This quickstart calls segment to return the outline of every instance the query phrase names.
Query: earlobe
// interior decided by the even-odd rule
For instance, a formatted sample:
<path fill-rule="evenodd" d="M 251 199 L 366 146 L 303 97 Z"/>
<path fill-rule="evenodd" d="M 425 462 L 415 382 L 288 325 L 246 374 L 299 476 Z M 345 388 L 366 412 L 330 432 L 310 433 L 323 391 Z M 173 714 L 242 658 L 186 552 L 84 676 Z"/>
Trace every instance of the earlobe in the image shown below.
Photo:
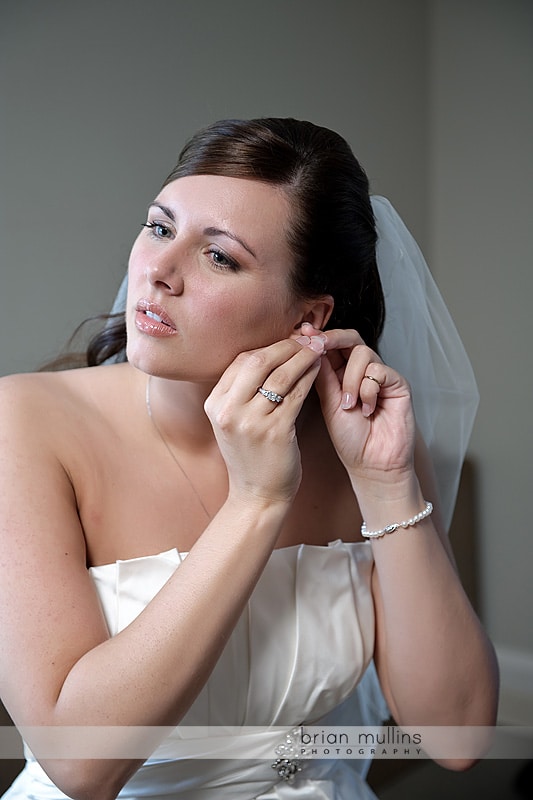
<path fill-rule="evenodd" d="M 334 298 L 330 295 L 325 295 L 317 299 L 309 302 L 304 314 L 299 320 L 294 327 L 294 331 L 299 333 L 303 323 L 310 323 L 316 330 L 320 330 L 324 329 L 333 311 L 334 305 Z"/>

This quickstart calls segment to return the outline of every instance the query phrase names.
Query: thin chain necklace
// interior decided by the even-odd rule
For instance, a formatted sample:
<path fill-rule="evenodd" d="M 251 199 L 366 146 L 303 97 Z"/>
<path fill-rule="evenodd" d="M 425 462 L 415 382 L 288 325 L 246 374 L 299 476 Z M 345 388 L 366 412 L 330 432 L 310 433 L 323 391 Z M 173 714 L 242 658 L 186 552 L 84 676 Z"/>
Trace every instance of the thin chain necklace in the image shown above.
<path fill-rule="evenodd" d="M 207 509 L 202 499 L 191 480 L 163 435 L 154 418 L 150 401 L 151 374 L 147 379 L 145 398 L 146 407 L 148 415 L 154 428 L 167 450 L 169 454 L 177 466 L 188 483 L 206 515 L 209 520 L 213 518 Z"/>

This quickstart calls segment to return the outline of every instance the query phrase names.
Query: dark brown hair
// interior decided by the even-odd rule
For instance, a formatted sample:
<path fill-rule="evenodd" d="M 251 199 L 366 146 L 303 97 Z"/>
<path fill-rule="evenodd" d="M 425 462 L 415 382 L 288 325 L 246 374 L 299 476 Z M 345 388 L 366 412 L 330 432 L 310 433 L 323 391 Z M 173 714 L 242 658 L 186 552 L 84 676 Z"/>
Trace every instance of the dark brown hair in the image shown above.
<path fill-rule="evenodd" d="M 250 120 L 225 120 L 213 123 L 193 136 L 184 146 L 176 166 L 164 182 L 163 187 L 180 177 L 205 174 L 256 180 L 282 187 L 288 195 L 292 210 L 289 228 L 289 245 L 294 257 L 294 268 L 291 276 L 292 286 L 296 296 L 308 299 L 330 294 L 336 303 L 328 328 L 356 328 L 369 346 L 375 349 L 384 323 L 384 302 L 376 261 L 376 233 L 367 177 L 345 140 L 335 132 L 308 122 L 287 118 L 261 118 Z M 92 340 L 87 356 L 89 365 L 98 364 L 122 350 L 125 342 L 125 322 L 119 318 Z"/>

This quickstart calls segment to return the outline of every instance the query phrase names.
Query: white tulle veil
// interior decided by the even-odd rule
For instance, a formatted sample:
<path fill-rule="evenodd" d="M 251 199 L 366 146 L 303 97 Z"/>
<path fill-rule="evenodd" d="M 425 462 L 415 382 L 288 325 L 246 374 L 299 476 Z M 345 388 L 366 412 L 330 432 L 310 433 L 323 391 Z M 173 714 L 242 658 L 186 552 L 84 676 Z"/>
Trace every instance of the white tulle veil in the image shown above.
<path fill-rule="evenodd" d="M 372 202 L 378 233 L 377 260 L 385 298 L 386 316 L 385 326 L 379 342 L 380 354 L 383 360 L 407 378 L 411 386 L 417 424 L 429 449 L 435 468 L 444 521 L 448 528 L 453 514 L 461 470 L 479 401 L 479 396 L 472 368 L 458 333 L 418 245 L 389 201 L 382 197 L 372 196 Z"/>
<path fill-rule="evenodd" d="M 378 233 L 377 260 L 385 298 L 386 314 L 385 326 L 379 342 L 380 354 L 383 360 L 407 378 L 411 386 L 416 419 L 434 463 L 444 522 L 448 528 L 453 514 L 461 470 L 478 405 L 479 397 L 473 371 L 457 331 L 418 245 L 388 200 L 378 196 L 371 197 Z M 126 306 L 127 276 L 121 285 L 112 308 L 113 313 L 123 312 Z M 125 355 L 121 354 L 112 360 L 123 360 Z"/>

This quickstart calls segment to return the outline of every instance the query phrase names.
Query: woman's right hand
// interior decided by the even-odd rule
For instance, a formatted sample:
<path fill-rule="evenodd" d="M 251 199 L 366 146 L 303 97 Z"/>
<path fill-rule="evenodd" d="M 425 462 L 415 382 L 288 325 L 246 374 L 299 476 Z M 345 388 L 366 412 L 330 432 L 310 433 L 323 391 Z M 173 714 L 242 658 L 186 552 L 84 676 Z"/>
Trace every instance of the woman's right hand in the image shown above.
<path fill-rule="evenodd" d="M 206 401 L 205 410 L 213 429 L 228 471 L 230 496 L 273 502 L 292 502 L 301 480 L 301 466 L 295 426 L 297 417 L 320 369 L 321 357 L 324 351 L 324 340 L 319 336 L 283 340 L 267 347 L 239 354 L 226 370 Z M 278 403 L 270 400 L 257 391 L 259 386 L 283 396 L 282 402 Z"/>

